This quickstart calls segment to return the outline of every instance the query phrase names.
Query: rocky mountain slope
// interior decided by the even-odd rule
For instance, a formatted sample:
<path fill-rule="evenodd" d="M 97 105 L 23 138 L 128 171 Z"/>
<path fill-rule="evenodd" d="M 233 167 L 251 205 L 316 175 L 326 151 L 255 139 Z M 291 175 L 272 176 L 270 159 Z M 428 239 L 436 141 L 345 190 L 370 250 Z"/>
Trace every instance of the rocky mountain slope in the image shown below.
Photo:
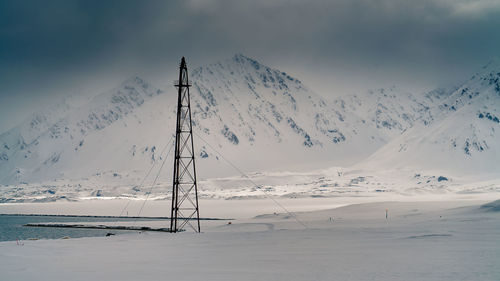
<path fill-rule="evenodd" d="M 439 102 L 434 109 L 438 120 L 427 126 L 417 125 L 403 133 L 400 137 L 396 138 L 369 158 L 366 165 L 376 166 L 381 165 L 388 167 L 409 168 L 411 167 L 454 171 L 458 174 L 474 174 L 482 176 L 489 173 L 493 177 L 498 177 L 500 169 L 500 72 L 500 65 L 499 61 L 493 61 L 484 67 L 458 88 Z"/>
<path fill-rule="evenodd" d="M 499 68 L 492 64 L 454 91 L 437 90 L 421 95 L 412 94 L 396 88 L 380 89 L 356 95 L 342 96 L 329 101 L 315 93 L 299 80 L 282 71 L 269 67 L 239 53 L 231 58 L 190 71 L 192 105 L 198 173 L 202 179 L 237 174 L 223 158 L 230 161 L 244 171 L 311 169 L 334 165 L 345 166 L 354 164 L 372 155 L 366 165 L 404 167 L 413 165 L 428 166 L 429 159 L 437 167 L 461 167 L 466 162 L 468 169 L 482 169 L 493 172 L 498 166 L 498 132 Z M 73 107 L 64 102 L 37 113 L 16 127 L 0 135 L 0 184 L 33 183 L 67 179 L 119 180 L 138 183 L 153 165 L 152 175 L 166 158 L 161 180 L 167 181 L 170 177 L 172 153 L 168 154 L 174 132 L 176 100 L 176 90 L 173 86 L 160 90 L 138 77 L 133 77 L 110 91 L 100 94 L 83 106 Z"/>
<path fill-rule="evenodd" d="M 198 160 L 201 176 L 216 176 L 236 173 L 227 169 L 214 148 L 245 170 L 273 169 L 277 170 L 320 163 L 352 163 L 367 156 L 387 141 L 387 137 L 357 115 L 327 101 L 307 88 L 302 82 L 281 71 L 273 69 L 242 55 L 236 55 L 230 59 L 193 70 L 190 77 L 193 84 L 191 89 L 193 117 Z M 44 181 L 65 178 L 80 178 L 108 173 L 120 175 L 136 172 L 139 177 L 145 173 L 152 164 L 167 154 L 169 142 L 174 131 L 176 92 L 174 87 L 161 91 L 138 77 L 133 77 L 112 90 L 97 96 L 86 105 L 76 108 L 63 103 L 36 114 L 13 129 L 0 135 L 0 184 Z"/>

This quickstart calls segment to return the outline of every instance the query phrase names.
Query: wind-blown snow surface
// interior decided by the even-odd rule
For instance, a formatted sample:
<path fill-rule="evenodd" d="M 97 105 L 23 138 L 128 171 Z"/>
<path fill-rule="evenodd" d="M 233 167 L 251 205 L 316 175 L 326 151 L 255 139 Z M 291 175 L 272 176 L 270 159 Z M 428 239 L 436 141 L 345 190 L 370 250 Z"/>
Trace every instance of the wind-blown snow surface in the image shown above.
<path fill-rule="evenodd" d="M 186 232 L 174 234 L 143 233 L 118 235 L 109 237 L 56 240 L 22 241 L 22 247 L 14 241 L 0 243 L 0 269 L 2 279 L 9 280 L 226 280 L 438 280 L 500 280 L 499 254 L 500 212 L 488 206 L 497 206 L 498 202 L 483 205 L 479 202 L 441 202 L 399 203 L 389 202 L 354 205 L 333 209 L 296 214 L 309 228 L 305 229 L 286 214 L 261 214 L 253 218 L 236 220 L 230 225 L 225 222 L 203 222 L 201 234 Z"/>
<path fill-rule="evenodd" d="M 331 196 L 377 192 L 395 192 L 401 194 L 412 194 L 416 192 L 498 192 L 500 174 L 499 141 L 500 71 L 499 63 L 491 63 L 455 91 L 437 90 L 420 95 L 409 93 L 394 87 L 374 90 L 361 94 L 344 96 L 328 101 L 311 91 L 304 83 L 284 72 L 266 66 L 239 53 L 230 59 L 194 69 L 190 77 L 197 163 L 201 195 L 207 198 L 239 198 L 264 196 L 253 183 L 239 176 L 228 160 L 249 174 L 254 181 L 271 195 L 291 197 L 298 196 Z M 115 88 L 97 96 L 87 104 L 76 108 L 64 102 L 35 114 L 17 127 L 0 135 L 0 182 L 1 202 L 51 201 L 61 199 L 77 200 L 83 198 L 108 197 L 146 197 L 152 189 L 156 199 L 168 198 L 172 162 L 171 144 L 175 121 L 176 92 L 174 88 L 160 90 L 138 77 L 133 77 Z M 165 164 L 156 186 L 150 189 L 150 184 L 165 160 Z M 334 165 L 345 167 L 320 170 Z M 151 166 L 149 177 L 141 184 Z"/>

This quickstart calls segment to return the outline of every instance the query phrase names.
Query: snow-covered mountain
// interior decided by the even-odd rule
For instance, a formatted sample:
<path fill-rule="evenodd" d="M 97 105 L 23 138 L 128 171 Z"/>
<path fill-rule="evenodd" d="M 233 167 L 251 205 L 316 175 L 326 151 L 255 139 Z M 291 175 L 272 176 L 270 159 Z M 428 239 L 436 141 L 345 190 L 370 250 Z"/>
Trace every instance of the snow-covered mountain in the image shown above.
<path fill-rule="evenodd" d="M 271 68 L 243 55 L 236 55 L 231 59 L 199 68 L 192 72 L 193 89 L 192 87 L 195 126 L 202 137 L 208 139 L 210 143 L 215 144 L 240 165 L 251 170 L 273 169 L 278 170 L 295 165 L 332 164 L 348 164 L 364 158 L 387 141 L 376 129 L 365 122 L 356 114 L 346 111 L 316 94 L 300 81 L 281 71 Z M 207 149 L 208 158 L 216 159 Z M 207 148 L 201 143 L 203 149 Z"/>
<path fill-rule="evenodd" d="M 146 103 L 163 92 L 150 86 L 139 78 L 133 78 L 126 81 L 114 89 L 97 96 L 89 103 L 77 109 L 64 102 L 36 114 L 19 125 L 0 136 L 0 165 L 1 169 L 0 178 L 2 183 L 51 179 L 65 176 L 68 171 L 73 171 L 74 176 L 94 172 L 92 166 L 99 167 L 99 163 L 93 164 L 103 155 L 112 157 L 102 150 L 122 145 L 118 140 L 119 136 L 112 138 L 104 137 L 111 134 L 111 129 L 121 122 L 122 127 L 127 125 L 124 121 L 134 119 L 136 110 Z M 114 155 L 113 159 L 119 159 L 121 155 Z M 94 138 L 101 136 L 98 140 Z"/>
<path fill-rule="evenodd" d="M 396 88 L 380 89 L 354 95 L 342 96 L 330 101 L 315 93 L 299 80 L 282 71 L 271 68 L 243 55 L 239 54 L 226 60 L 190 70 L 192 108 L 198 173 L 202 179 L 237 174 L 220 155 L 245 171 L 312 169 L 334 165 L 343 166 L 354 164 L 371 155 L 366 165 L 381 167 L 420 165 L 427 166 L 430 158 L 437 167 L 461 166 L 465 162 L 478 169 L 494 170 L 498 165 L 493 162 L 497 159 L 499 104 L 498 67 L 492 64 L 455 91 L 436 90 L 419 96 Z M 49 182 L 58 179 L 110 179 L 136 185 L 153 165 L 152 175 L 166 158 L 166 163 L 160 179 L 167 182 L 171 175 L 172 153 L 168 154 L 174 132 L 177 91 L 173 86 L 160 90 L 138 77 L 133 77 L 115 88 L 99 95 L 83 106 L 75 107 L 63 102 L 36 114 L 14 128 L 0 135 L 0 184 Z M 448 165 L 451 158 L 454 165 Z"/>
<path fill-rule="evenodd" d="M 245 170 L 280 169 L 324 163 L 348 164 L 364 158 L 389 140 L 357 115 L 327 101 L 307 88 L 302 82 L 281 71 L 273 69 L 242 55 L 236 55 L 230 59 L 193 70 L 190 79 L 193 84 L 191 89 L 193 117 L 199 170 L 201 176 L 217 176 L 235 173 L 220 158 L 213 148 Z M 0 135 L 0 183 L 35 182 L 66 178 L 78 178 L 106 174 L 127 175 L 135 171 L 138 177 L 144 175 L 151 165 L 167 153 L 165 148 L 174 133 L 176 92 L 174 87 L 162 90 L 157 89 L 139 77 L 133 77 L 112 90 L 97 96 L 86 105 L 76 108 L 64 103 L 38 113 L 11 130 Z M 168 160 L 165 177 L 170 176 Z"/>
<path fill-rule="evenodd" d="M 435 106 L 450 94 L 443 89 L 439 89 L 420 95 L 416 95 L 397 88 L 394 86 L 386 89 L 383 88 L 374 90 L 370 90 L 361 94 L 349 95 L 335 99 L 334 103 L 339 106 L 347 112 L 351 112 L 357 114 L 364 120 L 384 133 L 391 139 L 399 135 L 416 124 L 428 125 L 433 122 L 439 113 Z"/>
<path fill-rule="evenodd" d="M 459 174 L 474 174 L 482 176 L 489 174 L 497 178 L 500 172 L 500 61 L 492 61 L 450 94 L 441 99 L 432 111 L 435 112 L 436 120 L 427 126 L 417 124 L 389 143 L 369 158 L 366 165 L 405 168 L 421 168 L 453 171 Z"/>

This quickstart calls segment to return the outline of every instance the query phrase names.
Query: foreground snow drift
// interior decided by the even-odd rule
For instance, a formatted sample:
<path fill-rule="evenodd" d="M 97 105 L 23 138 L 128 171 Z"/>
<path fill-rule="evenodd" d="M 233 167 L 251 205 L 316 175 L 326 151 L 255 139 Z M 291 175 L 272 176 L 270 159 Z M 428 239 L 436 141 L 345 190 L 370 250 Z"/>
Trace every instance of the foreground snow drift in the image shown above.
<path fill-rule="evenodd" d="M 500 280 L 500 265 L 497 258 L 500 254 L 500 212 L 480 208 L 485 202 L 461 202 L 376 203 L 355 205 L 334 209 L 297 214 L 309 229 L 303 228 L 285 214 L 263 214 L 252 219 L 240 219 L 229 225 L 225 222 L 210 222 L 204 225 L 205 233 L 156 234 L 148 233 L 115 236 L 104 238 L 89 238 L 58 240 L 25 241 L 22 247 L 13 242 L 0 243 L 0 271 L 4 280 L 200 280 L 441 280 Z"/>

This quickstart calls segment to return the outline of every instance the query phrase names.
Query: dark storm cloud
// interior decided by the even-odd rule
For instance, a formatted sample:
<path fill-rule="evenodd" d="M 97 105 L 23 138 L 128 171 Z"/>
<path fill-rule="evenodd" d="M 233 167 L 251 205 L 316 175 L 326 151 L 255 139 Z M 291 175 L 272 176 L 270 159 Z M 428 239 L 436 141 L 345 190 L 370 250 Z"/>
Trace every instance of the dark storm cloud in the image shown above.
<path fill-rule="evenodd" d="M 130 75 L 139 74 L 155 81 L 168 81 L 180 55 L 186 55 L 192 67 L 228 57 L 237 52 L 242 52 L 272 66 L 281 68 L 297 76 L 325 95 L 389 83 L 412 87 L 430 87 L 459 81 L 500 51 L 500 1 L 441 0 L 399 1 L 395 0 L 281 1 L 258 0 L 252 1 L 206 0 L 176 1 L 24 1 L 0 1 L 0 131 L 9 127 L 9 123 L 26 114 L 42 101 L 49 103 L 54 98 L 81 91 L 88 92 L 112 86 Z"/>

